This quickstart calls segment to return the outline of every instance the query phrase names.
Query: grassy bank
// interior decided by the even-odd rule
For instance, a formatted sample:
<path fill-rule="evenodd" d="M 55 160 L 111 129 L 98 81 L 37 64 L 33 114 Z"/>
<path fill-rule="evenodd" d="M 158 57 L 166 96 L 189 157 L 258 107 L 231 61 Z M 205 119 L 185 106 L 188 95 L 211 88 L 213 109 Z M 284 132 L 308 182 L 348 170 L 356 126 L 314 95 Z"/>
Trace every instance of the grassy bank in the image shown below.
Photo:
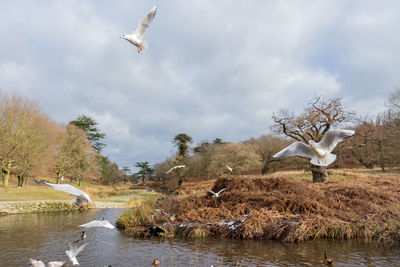
<path fill-rule="evenodd" d="M 78 208 L 73 202 L 74 196 L 53 189 L 48 186 L 41 184 L 37 185 L 32 183 L 25 187 L 17 187 L 13 185 L 6 189 L 0 187 L 0 214 L 3 215 L 7 214 L 24 213 L 36 212 L 59 211 L 74 210 Z M 137 190 L 133 191 L 129 189 L 129 185 L 121 185 L 109 186 L 93 183 L 84 182 L 81 186 L 74 184 L 72 185 L 89 194 L 93 202 L 90 208 L 125 208 L 129 206 L 128 204 L 142 199 L 146 199 L 156 194 L 156 193 L 143 190 Z"/>
<path fill-rule="evenodd" d="M 3 188 L 0 188 L 0 201 L 16 201 L 39 200 L 68 200 L 74 198 L 66 193 L 55 190 L 43 184 L 38 185 L 34 184 L 31 184 L 27 187 L 21 187 L 11 186 L 7 189 Z M 89 194 L 92 200 L 97 201 L 111 197 L 127 195 L 132 194 L 132 192 L 127 185 L 107 186 L 93 183 L 82 183 L 81 187 L 75 184 L 72 185 Z"/>
<path fill-rule="evenodd" d="M 277 174 L 269 177 L 221 178 L 214 182 L 212 190 L 216 192 L 225 187 L 230 187 L 218 198 L 213 198 L 203 190 L 196 190 L 192 185 L 183 189 L 184 194 L 170 197 L 165 201 L 161 201 L 156 207 L 163 212 L 155 212 L 156 204 L 146 205 L 144 215 L 137 209 L 130 210 L 130 215 L 124 218 L 124 229 L 132 235 L 144 235 L 142 231 L 152 225 L 158 225 L 170 234 L 189 236 L 207 236 L 250 239 L 271 239 L 286 242 L 296 242 L 319 238 L 347 239 L 352 238 L 386 240 L 400 240 L 400 175 L 384 175 L 360 174 L 348 171 L 341 171 L 333 174 L 327 183 L 312 183 L 306 175 Z M 199 184 L 202 189 L 207 186 L 205 182 Z M 174 215 L 174 220 L 169 219 Z"/>

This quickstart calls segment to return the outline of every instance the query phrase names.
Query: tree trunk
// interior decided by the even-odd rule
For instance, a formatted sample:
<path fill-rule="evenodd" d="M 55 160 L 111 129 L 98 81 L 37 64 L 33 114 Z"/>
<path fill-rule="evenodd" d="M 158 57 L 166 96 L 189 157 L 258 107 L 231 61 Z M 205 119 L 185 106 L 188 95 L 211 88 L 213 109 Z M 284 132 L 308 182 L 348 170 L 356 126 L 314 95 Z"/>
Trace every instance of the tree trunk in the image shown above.
<path fill-rule="evenodd" d="M 264 163 L 262 168 L 261 173 L 263 175 L 267 174 L 270 168 L 268 163 Z"/>
<path fill-rule="evenodd" d="M 27 187 L 28 177 L 27 176 L 23 176 L 22 179 L 23 179 L 24 187 L 26 188 Z"/>
<path fill-rule="evenodd" d="M 59 181 L 61 176 L 59 172 L 57 172 L 56 179 L 56 184 L 59 184 Z"/>
<path fill-rule="evenodd" d="M 323 166 L 318 166 L 310 164 L 310 166 L 312 173 L 313 178 L 313 182 L 324 182 L 327 180 L 328 174 L 327 168 Z"/>
<path fill-rule="evenodd" d="M 12 161 L 9 161 L 5 170 L 5 174 L 3 178 L 3 186 L 4 188 L 8 188 L 8 184 L 11 170 L 12 166 Z"/>
<path fill-rule="evenodd" d="M 22 187 L 23 181 L 21 176 L 19 175 L 16 177 L 18 178 L 18 182 L 17 187 Z"/>

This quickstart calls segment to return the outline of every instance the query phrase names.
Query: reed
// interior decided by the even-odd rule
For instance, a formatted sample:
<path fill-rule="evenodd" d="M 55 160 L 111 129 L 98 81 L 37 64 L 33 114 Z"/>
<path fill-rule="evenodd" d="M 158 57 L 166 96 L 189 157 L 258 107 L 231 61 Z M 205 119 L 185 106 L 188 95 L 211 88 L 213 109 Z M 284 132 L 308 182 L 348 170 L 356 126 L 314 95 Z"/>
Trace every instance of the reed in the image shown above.
<path fill-rule="evenodd" d="M 361 239 L 396 240 L 400 239 L 400 202 L 398 197 L 400 190 L 400 176 L 387 176 L 381 177 L 351 174 L 347 173 L 339 174 L 335 178 L 325 183 L 313 183 L 298 179 L 283 177 L 243 178 L 221 178 L 216 181 L 212 190 L 217 191 L 228 186 L 231 187 L 217 199 L 209 197 L 205 194 L 194 194 L 174 196 L 160 206 L 168 212 L 177 215 L 176 226 L 185 225 L 185 233 L 192 233 L 197 229 L 205 229 L 208 235 L 219 237 L 251 239 L 272 239 L 287 242 L 297 242 L 310 239 L 323 238 L 342 239 L 357 238 Z M 191 230 L 189 225 L 194 225 Z"/>

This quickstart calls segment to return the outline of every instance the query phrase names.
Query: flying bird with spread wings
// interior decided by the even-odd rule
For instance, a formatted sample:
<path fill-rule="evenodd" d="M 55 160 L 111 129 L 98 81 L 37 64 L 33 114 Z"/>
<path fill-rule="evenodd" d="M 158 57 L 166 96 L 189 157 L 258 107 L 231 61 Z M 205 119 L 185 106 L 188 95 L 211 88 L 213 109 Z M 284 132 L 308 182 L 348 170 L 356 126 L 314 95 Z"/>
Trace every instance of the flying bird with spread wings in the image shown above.
<path fill-rule="evenodd" d="M 150 24 L 153 20 L 157 12 L 157 8 L 158 7 L 154 6 L 147 15 L 142 18 L 139 22 L 138 26 L 137 27 L 132 33 L 133 34 L 123 34 L 120 38 L 124 39 L 128 41 L 132 44 L 136 46 L 137 48 L 138 53 L 146 51 L 148 49 L 148 45 L 146 41 L 144 40 L 143 39 L 145 33 Z"/>
<path fill-rule="evenodd" d="M 356 132 L 353 130 L 328 130 L 320 142 L 316 143 L 314 140 L 310 140 L 308 145 L 304 143 L 299 141 L 293 143 L 273 156 L 275 158 L 283 158 L 293 156 L 299 156 L 304 157 L 311 158 L 311 164 L 319 166 L 327 166 L 334 162 L 337 156 L 331 153 L 338 143 L 343 141 L 348 138 L 352 137 Z"/>
<path fill-rule="evenodd" d="M 87 204 L 92 202 L 88 194 L 81 190 L 80 190 L 69 184 L 54 184 L 46 182 L 44 183 L 56 190 L 64 192 L 77 197 L 74 200 L 75 203 L 79 206 L 84 205 L 82 204 Z"/>
<path fill-rule="evenodd" d="M 167 174 L 174 170 L 179 168 L 183 168 L 187 166 L 184 165 L 179 165 L 175 166 L 168 170 L 166 173 Z"/>
<path fill-rule="evenodd" d="M 78 226 L 88 228 L 95 227 L 103 227 L 111 229 L 112 229 L 116 228 L 107 220 L 94 220 L 85 224 L 84 224 Z"/>
<path fill-rule="evenodd" d="M 213 197 L 218 198 L 222 192 L 223 192 L 229 188 L 229 186 L 227 187 L 222 189 L 216 193 L 211 190 L 205 189 L 207 192 L 211 193 Z"/>
<path fill-rule="evenodd" d="M 233 172 L 233 169 L 228 165 L 226 165 L 227 169 L 231 172 Z"/>
<path fill-rule="evenodd" d="M 84 248 L 87 244 L 88 243 L 83 244 L 82 246 L 78 247 L 78 244 L 80 240 L 76 240 L 76 241 L 69 242 L 69 246 L 70 250 L 65 251 L 67 256 L 68 256 L 73 265 L 79 265 L 79 262 L 78 262 L 76 257 Z"/>

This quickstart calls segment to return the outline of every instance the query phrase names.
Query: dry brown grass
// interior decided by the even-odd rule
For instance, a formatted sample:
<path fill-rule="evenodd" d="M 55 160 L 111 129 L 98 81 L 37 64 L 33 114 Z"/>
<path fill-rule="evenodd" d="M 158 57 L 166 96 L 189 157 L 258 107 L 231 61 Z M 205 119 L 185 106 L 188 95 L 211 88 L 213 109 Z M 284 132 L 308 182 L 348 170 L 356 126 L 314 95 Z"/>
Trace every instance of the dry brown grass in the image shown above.
<path fill-rule="evenodd" d="M 215 192 L 228 186 L 230 187 L 217 199 L 199 191 L 195 194 L 173 196 L 167 201 L 162 203 L 161 207 L 169 213 L 178 215 L 175 225 L 179 233 L 179 225 L 185 224 L 185 233 L 193 233 L 189 228 L 206 229 L 210 235 L 222 237 L 241 238 L 273 239 L 288 242 L 295 242 L 323 237 L 336 239 L 355 238 L 387 240 L 398 240 L 400 236 L 400 202 L 399 198 L 400 184 L 400 176 L 385 176 L 379 177 L 368 175 L 356 175 L 347 173 L 339 174 L 336 178 L 324 183 L 313 183 L 305 179 L 292 179 L 281 176 L 256 178 L 221 178 L 215 181 L 212 190 Z M 200 189 L 207 185 L 210 181 L 200 185 Z"/>

